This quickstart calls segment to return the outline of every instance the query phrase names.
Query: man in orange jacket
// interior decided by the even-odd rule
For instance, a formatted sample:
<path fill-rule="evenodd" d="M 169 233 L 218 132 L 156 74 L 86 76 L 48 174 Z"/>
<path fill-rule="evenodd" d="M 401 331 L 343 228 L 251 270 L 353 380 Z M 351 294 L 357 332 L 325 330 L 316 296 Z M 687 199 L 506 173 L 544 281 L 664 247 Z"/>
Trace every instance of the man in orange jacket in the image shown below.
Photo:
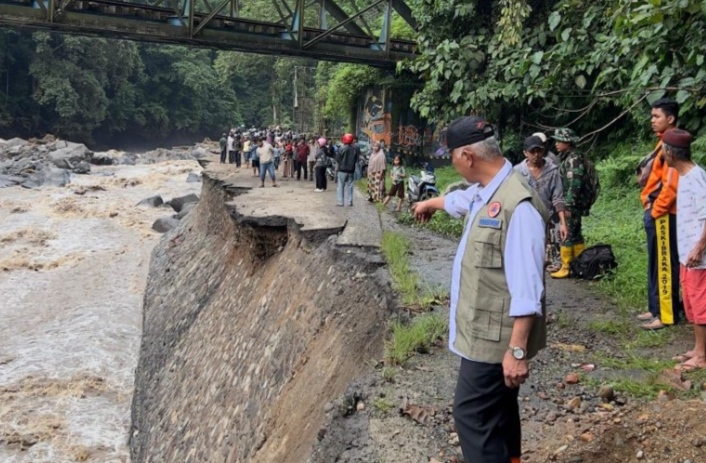
<path fill-rule="evenodd" d="M 638 179 L 643 189 L 640 196 L 644 209 L 644 225 L 647 237 L 648 259 L 648 311 L 639 315 L 638 319 L 645 322 L 641 328 L 648 330 L 660 329 L 678 322 L 682 309 L 679 293 L 679 265 L 676 234 L 676 195 L 679 176 L 675 169 L 669 167 L 665 162 L 662 147 L 662 135 L 667 130 L 676 127 L 680 107 L 676 101 L 664 98 L 653 103 L 651 113 L 651 127 L 660 139 L 654 151 L 643 160 L 638 168 Z"/>

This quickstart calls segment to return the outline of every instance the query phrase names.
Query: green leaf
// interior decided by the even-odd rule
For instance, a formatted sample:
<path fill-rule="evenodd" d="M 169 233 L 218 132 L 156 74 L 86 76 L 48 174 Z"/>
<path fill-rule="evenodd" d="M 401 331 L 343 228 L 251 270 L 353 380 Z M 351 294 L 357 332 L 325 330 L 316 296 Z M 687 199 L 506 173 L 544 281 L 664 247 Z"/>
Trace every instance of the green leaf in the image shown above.
<path fill-rule="evenodd" d="M 557 11 L 553 11 L 549 17 L 548 22 L 550 30 L 550 31 L 554 31 L 559 24 L 561 20 L 561 14 Z"/>
<path fill-rule="evenodd" d="M 532 63 L 539 65 L 541 62 L 544 55 L 544 52 L 542 51 L 538 51 L 534 53 L 531 58 Z"/>
<path fill-rule="evenodd" d="M 572 31 L 572 28 L 567 28 L 563 30 L 561 34 L 561 37 L 563 41 L 568 41 L 569 38 Z"/>
<path fill-rule="evenodd" d="M 585 76 L 581 74 L 580 74 L 576 76 L 575 81 L 575 82 L 578 87 L 582 89 L 585 88 L 585 87 L 587 83 Z"/>
<path fill-rule="evenodd" d="M 677 103 L 682 104 L 690 97 L 690 93 L 688 91 L 684 90 L 679 90 L 676 95 L 676 99 Z"/>
<path fill-rule="evenodd" d="M 651 105 L 659 99 L 663 97 L 665 97 L 664 96 L 666 92 L 663 90 L 659 90 L 657 91 L 651 92 L 646 98 L 649 104 Z"/>
<path fill-rule="evenodd" d="M 535 64 L 533 64 L 530 66 L 529 73 L 530 75 L 533 79 L 536 78 L 541 70 L 541 68 Z"/>

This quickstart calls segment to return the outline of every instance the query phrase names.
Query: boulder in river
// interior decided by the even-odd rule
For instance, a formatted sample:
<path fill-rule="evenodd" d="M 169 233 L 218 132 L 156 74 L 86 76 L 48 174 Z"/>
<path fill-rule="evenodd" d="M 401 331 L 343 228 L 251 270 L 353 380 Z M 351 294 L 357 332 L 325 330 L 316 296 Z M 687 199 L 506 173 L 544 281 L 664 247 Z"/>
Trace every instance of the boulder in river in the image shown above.
<path fill-rule="evenodd" d="M 195 203 L 199 201 L 199 197 L 194 194 L 190 194 L 185 196 L 174 198 L 169 202 L 174 211 L 180 213 L 185 204 L 190 203 Z"/>
<path fill-rule="evenodd" d="M 192 172 L 188 174 L 186 181 L 188 183 L 198 183 L 202 181 L 201 178 L 201 176 L 196 173 Z"/>
<path fill-rule="evenodd" d="M 138 206 L 142 206 L 157 207 L 161 206 L 164 202 L 161 196 L 160 195 L 156 195 L 142 200 L 136 205 Z"/>
<path fill-rule="evenodd" d="M 5 175 L 0 175 L 0 188 L 10 187 L 13 186 L 18 185 L 25 181 L 25 178 L 19 176 Z"/>
<path fill-rule="evenodd" d="M 86 163 L 90 162 L 93 153 L 82 144 L 76 144 L 78 145 L 65 147 L 49 153 L 48 158 L 53 164 L 60 168 L 69 169 L 73 170 L 78 164 L 82 162 Z"/>
<path fill-rule="evenodd" d="M 174 228 L 176 228 L 179 224 L 179 220 L 172 217 L 164 217 L 156 220 L 152 225 L 152 229 L 160 233 L 164 233 L 169 231 Z"/>
<path fill-rule="evenodd" d="M 27 145 L 28 141 L 17 137 L 6 141 L 5 144 L 9 147 L 22 146 Z"/>
<path fill-rule="evenodd" d="M 44 168 L 31 174 L 21 185 L 23 188 L 34 189 L 46 185 L 58 187 L 62 187 L 70 183 L 70 174 L 68 170 L 58 168 L 51 166 L 44 166 Z"/>

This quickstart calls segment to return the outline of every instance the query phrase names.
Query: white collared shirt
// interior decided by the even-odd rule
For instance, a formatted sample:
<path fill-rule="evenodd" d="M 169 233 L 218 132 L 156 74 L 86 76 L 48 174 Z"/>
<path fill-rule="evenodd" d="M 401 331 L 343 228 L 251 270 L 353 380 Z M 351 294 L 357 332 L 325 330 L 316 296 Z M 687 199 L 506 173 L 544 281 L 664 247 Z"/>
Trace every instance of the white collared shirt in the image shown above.
<path fill-rule="evenodd" d="M 517 205 L 512 215 L 508 228 L 503 259 L 505 274 L 511 298 L 509 312 L 510 317 L 517 317 L 543 314 L 541 302 L 544 290 L 545 234 L 545 223 L 540 214 L 528 200 Z M 452 216 L 458 218 L 470 213 L 453 264 L 450 300 L 449 348 L 453 353 L 462 356 L 454 347 L 456 332 L 456 311 L 459 297 L 462 263 L 472 224 L 476 214 L 487 203 L 503 182 L 512 173 L 512 164 L 506 160 L 505 164 L 487 186 L 474 185 L 465 190 L 457 190 L 444 196 L 444 210 Z"/>

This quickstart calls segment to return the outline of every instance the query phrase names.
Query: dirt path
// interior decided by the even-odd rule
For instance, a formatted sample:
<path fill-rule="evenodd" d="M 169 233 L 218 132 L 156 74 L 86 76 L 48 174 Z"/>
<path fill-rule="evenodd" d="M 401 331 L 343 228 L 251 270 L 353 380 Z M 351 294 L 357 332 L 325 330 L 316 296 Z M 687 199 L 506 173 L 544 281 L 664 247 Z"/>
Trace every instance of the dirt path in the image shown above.
<path fill-rule="evenodd" d="M 706 404 L 702 400 L 692 401 L 670 400 L 665 396 L 656 403 L 619 392 L 609 400 L 600 398 L 600 382 L 626 378 L 649 382 L 643 369 L 633 371 L 615 367 L 615 361 L 622 356 L 623 340 L 595 329 L 595 322 L 613 323 L 617 318 L 617 311 L 611 302 L 596 295 L 587 283 L 573 280 L 559 281 L 549 279 L 547 283 L 549 346 L 532 362 L 530 379 L 520 392 L 523 427 L 523 463 L 553 461 L 577 463 L 621 463 L 632 461 L 691 463 L 706 462 L 706 426 L 700 418 L 706 411 Z M 429 355 L 418 355 L 401 367 L 379 367 L 377 372 L 351 386 L 344 402 L 362 402 L 361 410 L 351 414 L 340 414 L 341 403 L 331 405 L 333 421 L 322 441 L 322 447 L 332 449 L 327 456 L 332 457 L 338 452 L 340 462 L 398 461 L 428 463 L 462 461 L 450 409 L 460 361 L 441 344 Z M 438 236 L 424 229 L 400 225 L 390 213 L 383 213 L 383 229 L 403 233 L 411 240 L 411 265 L 428 285 L 448 288 L 457 241 Z M 689 327 L 678 327 L 669 337 L 669 341 L 640 349 L 640 353 L 648 357 L 667 359 L 686 348 L 689 342 Z"/>
<path fill-rule="evenodd" d="M 0 307 L 0 421 L 0 462 L 125 462 L 129 458 L 126 445 L 134 372 L 140 340 L 142 296 L 151 250 L 161 236 L 149 229 L 154 219 L 174 213 L 166 208 L 148 209 L 134 206 L 139 200 L 160 193 L 166 200 L 175 195 L 200 192 L 200 183 L 185 183 L 187 173 L 201 171 L 195 161 L 171 161 L 153 165 L 94 168 L 94 175 L 76 176 L 68 187 L 33 190 L 10 188 L 0 189 L 0 294 L 4 295 Z"/>

